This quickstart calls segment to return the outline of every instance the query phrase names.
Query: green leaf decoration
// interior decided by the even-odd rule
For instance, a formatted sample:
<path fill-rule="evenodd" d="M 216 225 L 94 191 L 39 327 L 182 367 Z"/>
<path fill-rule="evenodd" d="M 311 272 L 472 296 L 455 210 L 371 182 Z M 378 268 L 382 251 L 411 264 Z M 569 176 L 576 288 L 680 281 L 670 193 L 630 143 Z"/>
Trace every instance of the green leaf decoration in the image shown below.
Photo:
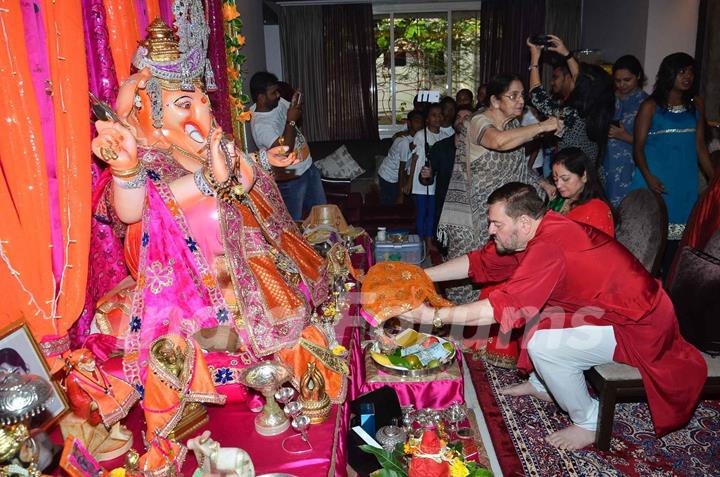
<path fill-rule="evenodd" d="M 401 464 L 396 459 L 396 455 L 394 455 L 381 448 L 376 448 L 376 447 L 364 444 L 364 445 L 359 446 L 361 450 L 375 456 L 380 464 L 384 469 L 396 472 L 399 477 L 408 477 L 407 473 Z"/>

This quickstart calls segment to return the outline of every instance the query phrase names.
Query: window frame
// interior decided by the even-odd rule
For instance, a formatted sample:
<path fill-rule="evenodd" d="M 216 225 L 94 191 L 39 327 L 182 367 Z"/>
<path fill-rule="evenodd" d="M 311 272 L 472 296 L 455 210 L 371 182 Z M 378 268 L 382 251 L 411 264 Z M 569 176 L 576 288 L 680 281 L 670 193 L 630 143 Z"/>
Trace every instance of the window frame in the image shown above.
<path fill-rule="evenodd" d="M 480 12 L 481 1 L 474 2 L 456 2 L 405 4 L 390 3 L 386 4 L 379 4 L 373 3 L 373 16 L 380 15 L 389 15 L 392 27 L 390 31 L 390 45 L 395 45 L 395 14 L 429 13 L 438 14 L 445 14 L 447 19 L 446 46 L 446 90 L 452 91 L 452 30 L 453 12 L 470 11 Z M 399 131 L 404 130 L 405 126 L 396 123 L 397 115 L 397 103 L 396 99 L 397 89 L 395 67 L 395 54 L 390 54 L 390 61 L 391 81 L 390 92 L 392 99 L 392 108 L 391 113 L 392 121 L 390 125 L 378 125 L 378 131 L 381 139 L 389 138 Z"/>

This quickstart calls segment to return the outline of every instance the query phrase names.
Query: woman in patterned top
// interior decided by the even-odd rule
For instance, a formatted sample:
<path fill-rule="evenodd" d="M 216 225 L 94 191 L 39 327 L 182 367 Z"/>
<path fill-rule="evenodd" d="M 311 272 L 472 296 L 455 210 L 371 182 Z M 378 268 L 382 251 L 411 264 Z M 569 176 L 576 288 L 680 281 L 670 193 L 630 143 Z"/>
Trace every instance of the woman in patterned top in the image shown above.
<path fill-rule="evenodd" d="M 618 59 L 613 66 L 613 77 L 615 85 L 615 113 L 609 130 L 607 151 L 604 158 L 601 178 L 610 203 L 614 206 L 618 206 L 620 202 L 627 194 L 636 170 L 633 158 L 633 132 L 635 119 L 641 104 L 648 96 L 642 89 L 645 81 L 645 76 L 641 65 L 638 59 L 631 55 L 625 55 Z"/>
<path fill-rule="evenodd" d="M 548 208 L 558 212 L 577 222 L 591 226 L 614 238 L 614 224 L 613 217 L 602 187 L 599 182 L 596 170 L 589 158 L 579 148 L 571 147 L 559 151 L 553 159 L 552 164 L 553 179 L 557 188 L 557 195 L 548 203 Z"/>
<path fill-rule="evenodd" d="M 549 34 L 550 43 L 546 48 L 564 57 L 575 81 L 575 86 L 567 101 L 563 105 L 553 100 L 541 84 L 539 69 L 539 61 L 543 46 L 535 45 L 528 40 L 527 44 L 530 51 L 530 94 L 531 102 L 544 116 L 554 117 L 564 120 L 565 132 L 558 142 L 558 148 L 579 147 L 596 164 L 603 155 L 607 142 L 609 126 L 614 110 L 614 98 L 612 77 L 600 67 L 584 63 L 580 65 L 559 37 Z"/>

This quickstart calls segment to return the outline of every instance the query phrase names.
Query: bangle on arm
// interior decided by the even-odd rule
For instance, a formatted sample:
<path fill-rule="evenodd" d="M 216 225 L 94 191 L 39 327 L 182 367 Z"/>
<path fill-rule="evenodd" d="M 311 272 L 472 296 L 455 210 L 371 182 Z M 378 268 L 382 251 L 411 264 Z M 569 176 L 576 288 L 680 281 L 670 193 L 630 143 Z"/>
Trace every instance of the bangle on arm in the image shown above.
<path fill-rule="evenodd" d="M 140 162 L 139 164 L 140 166 L 137 172 L 132 175 L 122 176 L 116 175 L 113 171 L 113 182 L 120 188 L 126 190 L 138 189 L 144 187 L 146 183 L 147 177 L 147 172 Z"/>
<path fill-rule="evenodd" d="M 194 174 L 194 181 L 197 187 L 201 193 L 205 196 L 215 196 L 216 194 L 214 190 L 210 186 L 202 168 L 199 168 Z"/>
<path fill-rule="evenodd" d="M 267 151 L 266 149 L 260 149 L 257 153 L 257 161 L 260 165 L 265 171 L 271 171 L 272 167 L 268 160 Z"/>
<path fill-rule="evenodd" d="M 115 169 L 111 167 L 111 173 L 114 177 L 121 178 L 129 178 L 138 175 L 143 168 L 142 162 L 138 161 L 136 165 L 127 169 Z"/>

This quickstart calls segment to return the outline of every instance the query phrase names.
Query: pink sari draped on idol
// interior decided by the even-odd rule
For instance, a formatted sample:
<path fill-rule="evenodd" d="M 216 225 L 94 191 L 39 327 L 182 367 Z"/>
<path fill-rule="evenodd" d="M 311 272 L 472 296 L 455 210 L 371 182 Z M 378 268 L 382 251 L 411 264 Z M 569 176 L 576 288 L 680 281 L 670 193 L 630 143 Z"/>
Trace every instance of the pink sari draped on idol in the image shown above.
<path fill-rule="evenodd" d="M 288 213 L 272 178 L 255 167 L 256 182 L 253 188 L 276 211 L 265 221 L 262 231 L 245 226 L 242 215 L 238 208 L 220 202 L 218 209 L 223 247 L 238 299 L 244 326 L 237 323 L 227 304 L 214 272 L 198 245 L 183 211 L 171 192 L 168 182 L 187 173 L 168 155 L 155 149 L 139 148 L 138 154 L 148 170 L 147 194 L 143 215 L 137 283 L 131 307 L 129 331 L 125 340 L 124 370 L 126 378 L 136 385 L 143 382 L 146 372 L 150 342 L 158 337 L 170 333 L 189 336 L 201 329 L 221 325 L 232 326 L 246 345 L 239 356 L 244 365 L 297 342 L 309 316 L 307 307 L 280 320 L 271 320 L 272 311 L 264 297 L 261 282 L 264 277 L 256 277 L 251 270 L 250 257 L 265 253 L 269 246 L 282 254 L 281 242 L 287 230 L 297 230 Z M 302 275 L 301 283 L 295 288 L 296 293 L 308 292 L 307 304 L 319 303 L 327 297 L 328 288 L 324 273 L 315 282 Z"/>

